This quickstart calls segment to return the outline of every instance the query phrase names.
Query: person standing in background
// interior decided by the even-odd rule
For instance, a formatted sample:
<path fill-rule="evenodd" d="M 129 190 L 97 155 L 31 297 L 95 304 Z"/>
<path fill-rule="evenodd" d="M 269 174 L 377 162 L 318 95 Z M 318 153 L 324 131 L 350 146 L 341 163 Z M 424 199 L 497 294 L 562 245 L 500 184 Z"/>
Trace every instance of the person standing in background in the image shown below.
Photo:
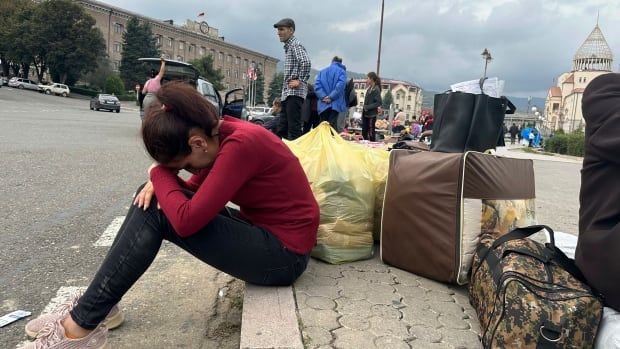
<path fill-rule="evenodd" d="M 284 43 L 285 58 L 284 65 L 284 80 L 281 99 L 282 103 L 282 115 L 278 129 L 278 135 L 282 138 L 293 140 L 301 136 L 302 132 L 301 113 L 302 105 L 307 93 L 307 82 L 310 76 L 311 63 L 306 50 L 294 35 L 295 31 L 295 22 L 289 18 L 283 18 L 272 26 L 277 29 L 277 33 L 280 41 Z"/>
<path fill-rule="evenodd" d="M 382 103 L 381 92 L 381 80 L 375 72 L 368 72 L 366 81 L 367 89 L 365 95 L 362 116 L 362 137 L 366 140 L 375 141 L 376 138 L 375 133 L 375 126 L 378 110 Z"/>
<path fill-rule="evenodd" d="M 318 100 L 318 110 L 321 121 L 328 121 L 333 129 L 338 130 L 337 122 L 339 113 L 347 110 L 345 98 L 346 76 L 346 68 L 342 63 L 342 59 L 336 55 L 329 66 L 320 71 L 316 78 L 315 86 L 315 90 Z"/>
<path fill-rule="evenodd" d="M 151 78 L 145 82 L 144 86 L 141 93 L 145 95 L 142 104 L 142 109 L 145 113 L 141 113 L 141 116 L 145 115 L 149 107 L 155 99 L 155 94 L 161 87 L 161 79 L 163 78 L 165 71 L 165 60 L 162 56 L 160 59 L 160 69 L 158 73 L 153 69 L 151 72 Z"/>

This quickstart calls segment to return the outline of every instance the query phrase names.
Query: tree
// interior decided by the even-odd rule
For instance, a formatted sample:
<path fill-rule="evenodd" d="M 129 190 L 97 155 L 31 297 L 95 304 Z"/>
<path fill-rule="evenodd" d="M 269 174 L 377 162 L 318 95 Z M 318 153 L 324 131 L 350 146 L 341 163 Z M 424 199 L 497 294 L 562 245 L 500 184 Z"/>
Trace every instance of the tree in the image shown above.
<path fill-rule="evenodd" d="M 393 104 L 393 97 L 391 91 L 388 89 L 382 100 L 382 108 L 387 111 L 388 110 L 389 110 L 391 104 Z"/>
<path fill-rule="evenodd" d="M 118 74 L 114 74 L 110 76 L 106 79 L 104 92 L 109 94 L 122 95 L 124 94 L 124 87 L 123 82 L 119 75 Z"/>
<path fill-rule="evenodd" d="M 34 2 L 18 0 L 2 0 L 0 3 L 0 58 L 2 61 L 2 75 L 10 75 L 9 69 L 13 70 L 13 75 L 18 75 L 21 68 L 23 71 L 23 77 L 28 78 L 29 67 L 32 60 L 32 53 L 28 45 L 33 39 L 31 32 L 31 28 L 32 24 L 31 20 L 35 5 Z"/>
<path fill-rule="evenodd" d="M 224 76 L 220 69 L 215 69 L 213 66 L 213 58 L 211 55 L 207 55 L 189 62 L 191 64 L 199 71 L 200 75 L 207 79 L 217 90 L 221 91 L 225 89 L 225 87 L 222 82 L 224 80 Z"/>
<path fill-rule="evenodd" d="M 126 30 L 123 34 L 123 42 L 121 63 L 119 69 L 123 81 L 126 89 L 133 89 L 134 85 L 144 83 L 148 77 L 148 71 L 144 68 L 144 64 L 137 60 L 138 58 L 149 57 L 160 57 L 160 52 L 157 43 L 157 39 L 153 34 L 149 23 L 141 23 L 136 17 L 132 17 L 127 23 Z"/>
<path fill-rule="evenodd" d="M 31 31 L 26 41 L 33 55 L 32 63 L 34 64 L 39 81 L 48 66 L 53 80 L 64 83 L 73 84 L 82 74 L 95 69 L 97 57 L 105 54 L 105 43 L 101 31 L 95 27 L 96 22 L 94 18 L 84 12 L 82 7 L 70 0 L 51 0 L 40 3 L 33 11 Z"/>
<path fill-rule="evenodd" d="M 255 103 L 258 104 L 263 104 L 265 103 L 264 96 L 265 84 L 264 79 L 264 75 L 261 70 L 257 69 L 256 74 L 257 74 L 257 78 L 255 82 L 256 89 L 255 92 Z"/>
<path fill-rule="evenodd" d="M 90 72 L 83 76 L 81 80 L 85 81 L 90 87 L 93 87 L 99 90 L 104 90 L 107 78 L 114 73 L 110 61 L 108 57 L 104 55 L 99 57 L 97 61 L 97 67 L 94 71 Z"/>
<path fill-rule="evenodd" d="M 270 104 L 276 99 L 280 100 L 282 91 L 283 83 L 283 76 L 284 76 L 283 72 L 277 72 L 269 85 L 268 98 L 268 103 Z"/>

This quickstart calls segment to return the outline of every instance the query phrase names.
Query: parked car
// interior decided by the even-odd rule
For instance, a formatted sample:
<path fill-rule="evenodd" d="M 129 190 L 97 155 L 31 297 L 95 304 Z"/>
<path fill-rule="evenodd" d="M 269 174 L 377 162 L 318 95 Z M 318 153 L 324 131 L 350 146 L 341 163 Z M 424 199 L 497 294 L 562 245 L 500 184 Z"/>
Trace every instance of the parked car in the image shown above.
<path fill-rule="evenodd" d="M 119 113 L 121 108 L 119 99 L 116 96 L 107 94 L 99 94 L 90 100 L 90 109 L 93 110 L 99 111 L 100 109 L 112 111 Z"/>
<path fill-rule="evenodd" d="M 256 124 L 263 125 L 274 119 L 274 115 L 270 113 L 263 113 L 257 114 L 259 113 L 255 114 L 250 114 L 249 117 L 249 121 Z"/>
<path fill-rule="evenodd" d="M 0 85 L 8 86 L 6 85 L 8 85 L 8 81 L 9 81 L 8 77 L 4 76 L 0 76 Z"/>
<path fill-rule="evenodd" d="M 40 89 L 38 85 L 33 81 L 28 79 L 22 78 L 14 77 L 9 80 L 8 85 L 10 87 L 12 87 L 22 89 L 27 89 L 36 91 L 40 91 Z"/>
<path fill-rule="evenodd" d="M 57 83 L 52 83 L 48 85 L 38 85 L 41 90 L 40 92 L 44 93 L 49 95 L 50 94 L 60 95 L 64 97 L 68 97 L 70 93 L 70 90 L 68 86 L 63 84 Z"/>
<path fill-rule="evenodd" d="M 221 98 L 220 94 L 210 81 L 205 78 L 200 76 L 200 72 L 195 67 L 188 63 L 179 61 L 166 59 L 166 69 L 162 81 L 180 80 L 185 81 L 193 85 L 201 95 L 215 106 L 218 111 L 219 115 L 227 115 L 243 119 L 247 114 L 244 110 L 244 100 L 243 96 L 239 97 L 239 93 L 243 94 L 243 89 L 240 88 L 231 90 L 226 93 L 224 99 Z M 160 65 L 160 58 L 139 58 L 138 60 L 145 63 L 145 67 L 149 72 L 152 70 L 159 71 Z"/>

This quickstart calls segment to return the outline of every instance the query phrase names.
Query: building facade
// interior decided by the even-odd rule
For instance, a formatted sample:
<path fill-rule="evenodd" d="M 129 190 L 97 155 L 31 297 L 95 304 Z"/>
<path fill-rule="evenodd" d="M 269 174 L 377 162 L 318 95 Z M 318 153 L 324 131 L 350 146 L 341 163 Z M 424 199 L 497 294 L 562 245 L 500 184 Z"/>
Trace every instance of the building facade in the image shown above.
<path fill-rule="evenodd" d="M 561 74 L 557 79 L 557 85 L 550 88 L 547 95 L 545 105 L 545 126 L 553 130 L 561 129 L 568 132 L 583 129 L 585 125 L 581 108 L 583 93 L 589 82 L 598 76 L 612 71 L 613 55 L 597 23 L 595 27 L 588 37 L 580 47 L 574 56 L 572 70 Z"/>
<path fill-rule="evenodd" d="M 182 61 L 190 61 L 208 55 L 213 57 L 214 68 L 220 69 L 224 77 L 223 83 L 226 89 L 243 88 L 248 85 L 248 68 L 253 66 L 263 72 L 265 83 L 265 89 L 267 89 L 276 72 L 276 67 L 278 59 L 225 41 L 216 28 L 211 27 L 200 30 L 200 23 L 189 20 L 182 26 L 175 25 L 172 21 L 164 21 L 151 18 L 109 5 L 99 1 L 91 0 L 76 0 L 96 21 L 96 27 L 100 29 L 106 43 L 106 50 L 115 70 L 119 69 L 123 47 L 123 40 L 122 35 L 130 18 L 135 17 L 142 22 L 150 25 L 162 53 L 167 58 Z"/>
<path fill-rule="evenodd" d="M 413 83 L 398 80 L 382 79 L 382 90 L 381 94 L 383 99 L 389 90 L 391 91 L 395 113 L 402 112 L 405 114 L 405 119 L 410 120 L 417 119 L 421 114 L 423 97 L 421 87 Z M 365 79 L 354 79 L 354 87 L 358 100 L 358 106 L 356 107 L 356 111 L 361 112 L 363 107 L 365 94 L 367 88 Z"/>

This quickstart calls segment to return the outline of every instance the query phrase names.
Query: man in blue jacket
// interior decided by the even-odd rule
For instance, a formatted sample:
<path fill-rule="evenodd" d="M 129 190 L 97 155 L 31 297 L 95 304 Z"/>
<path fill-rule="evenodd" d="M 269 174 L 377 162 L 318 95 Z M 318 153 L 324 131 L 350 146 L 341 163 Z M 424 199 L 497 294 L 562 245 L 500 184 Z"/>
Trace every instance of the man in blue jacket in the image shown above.
<path fill-rule="evenodd" d="M 336 55 L 329 66 L 321 70 L 316 78 L 315 86 L 315 90 L 318 100 L 318 110 L 321 121 L 328 121 L 333 128 L 337 130 L 337 126 L 338 114 L 347 110 L 347 104 L 345 98 L 346 76 L 346 68 L 342 63 L 342 59 Z"/>

